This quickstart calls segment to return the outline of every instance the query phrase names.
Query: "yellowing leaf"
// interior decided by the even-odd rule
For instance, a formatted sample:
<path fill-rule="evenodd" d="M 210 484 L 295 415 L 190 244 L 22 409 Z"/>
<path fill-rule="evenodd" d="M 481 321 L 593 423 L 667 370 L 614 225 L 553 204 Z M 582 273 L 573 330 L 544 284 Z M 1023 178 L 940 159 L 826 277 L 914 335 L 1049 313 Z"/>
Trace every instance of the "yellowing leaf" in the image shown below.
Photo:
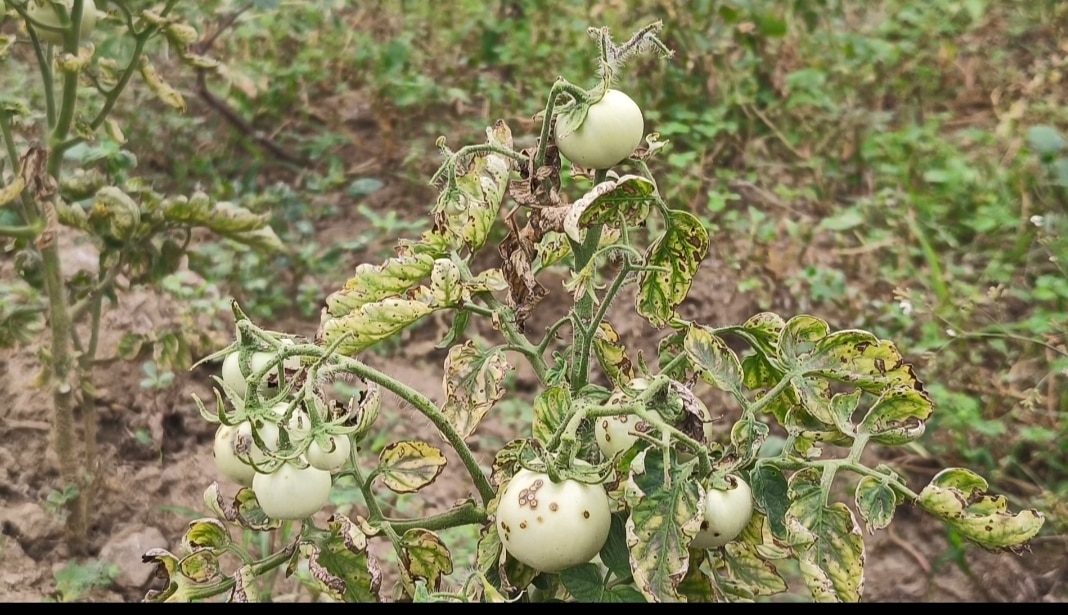
<path fill-rule="evenodd" d="M 146 84 L 156 97 L 165 104 L 179 111 L 184 113 L 186 107 L 184 100 L 180 93 L 164 81 L 153 66 L 146 57 L 142 56 L 139 68 L 140 73 Z"/>
<path fill-rule="evenodd" d="M 328 526 L 329 533 L 315 535 L 313 539 L 300 543 L 298 549 L 299 557 L 307 560 L 312 578 L 326 594 L 336 600 L 354 603 L 379 602 L 382 573 L 376 558 L 367 551 L 367 538 L 353 522 L 342 515 L 333 515 Z M 298 559 L 294 558 L 290 564 L 289 573 L 291 575 Z"/>
<path fill-rule="evenodd" d="M 413 528 L 404 533 L 401 539 L 401 559 L 405 568 L 413 579 L 425 579 L 429 587 L 435 590 L 440 589 L 442 575 L 447 575 L 453 573 L 453 564 L 450 551 L 436 534 L 421 528 Z"/>
<path fill-rule="evenodd" d="M 486 354 L 480 351 L 468 340 L 462 345 L 452 347 L 444 365 L 443 388 L 446 400 L 441 411 L 463 438 L 470 436 L 484 416 L 504 394 L 503 382 L 507 374 L 512 368 L 507 362 L 503 352 L 495 350 Z"/>
<path fill-rule="evenodd" d="M 1044 516 L 1035 509 L 1027 509 L 1015 514 L 1009 511 L 1007 500 L 1002 496 L 984 495 L 988 487 L 986 480 L 969 470 L 961 468 L 951 468 L 941 471 L 920 493 L 916 502 L 920 507 L 950 524 L 969 540 L 989 550 L 1021 546 L 1030 541 L 1039 531 L 1044 523 Z"/>
<path fill-rule="evenodd" d="M 426 443 L 418 441 L 402 441 L 389 444 L 381 451 L 378 470 L 386 486 L 397 493 L 412 493 L 432 483 L 440 474 L 448 462 L 440 450 Z"/>
<path fill-rule="evenodd" d="M 708 233 L 696 217 L 684 211 L 670 210 L 665 233 L 656 239 L 648 250 L 646 266 L 658 268 L 643 270 L 638 279 L 639 287 L 636 298 L 636 309 L 654 327 L 662 327 L 674 316 L 675 310 L 687 296 L 693 280 L 708 251 L 709 245 Z"/>

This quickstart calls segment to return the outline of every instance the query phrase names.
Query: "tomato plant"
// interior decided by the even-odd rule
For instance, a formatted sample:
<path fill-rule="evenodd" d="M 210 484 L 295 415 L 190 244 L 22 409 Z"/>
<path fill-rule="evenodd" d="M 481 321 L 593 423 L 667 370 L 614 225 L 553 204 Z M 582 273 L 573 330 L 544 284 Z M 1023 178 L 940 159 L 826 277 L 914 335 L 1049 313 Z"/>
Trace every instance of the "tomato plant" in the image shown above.
<path fill-rule="evenodd" d="M 0 289 L 0 304 L 8 303 L 9 294 L 29 307 L 0 317 L 0 329 L 19 332 L 7 345 L 40 342 L 41 384 L 51 393 L 53 446 L 59 461 L 60 491 L 74 493 L 65 503 L 67 538 L 73 554 L 87 554 L 86 535 L 100 478 L 86 468 L 97 468 L 95 430 L 97 391 L 92 374 L 100 356 L 101 324 L 108 303 L 119 302 L 118 288 L 159 283 L 179 269 L 195 228 L 204 228 L 267 253 L 287 252 L 269 225 L 269 218 L 199 191 L 189 195 L 166 195 L 153 190 L 150 182 L 136 175 L 136 157 L 124 148 L 127 138 L 112 112 L 128 85 L 139 80 L 164 104 L 181 112 L 186 107 L 181 93 L 166 82 L 151 59 L 162 54 L 198 71 L 217 71 L 220 63 L 196 51 L 197 32 L 176 13 L 177 0 L 135 9 L 125 2 L 96 3 L 91 0 L 5 0 L 3 22 L 14 19 L 22 23 L 17 36 L 0 35 L 0 71 L 22 62 L 35 74 L 43 109 L 30 109 L 30 92 L 6 91 L 0 94 L 0 230 L 5 253 L 13 255 L 19 280 Z M 118 346 L 119 357 L 129 360 L 151 359 L 162 371 L 188 367 L 197 337 L 181 330 L 149 336 L 126 335 Z M 75 244 L 95 250 L 96 267 L 73 269 L 63 263 L 66 246 Z M 223 432 L 215 448 L 223 473 L 245 483 L 248 473 L 230 464 Z M 87 38 L 95 31 L 118 44 L 98 47 Z M 74 416 L 85 417 L 84 441 L 78 440 Z M 47 325 L 48 335 L 36 337 Z"/>
<path fill-rule="evenodd" d="M 837 330 L 817 316 L 761 312 L 740 322 L 714 323 L 683 318 L 678 312 L 711 245 L 709 232 L 693 215 L 666 202 L 647 161 L 668 145 L 648 134 L 640 145 L 641 113 L 605 95 L 625 60 L 642 51 L 670 56 L 654 23 L 618 45 L 605 29 L 591 30 L 599 44 L 602 72 L 588 90 L 560 78 L 548 91 L 536 145 L 518 151 L 503 120 L 486 129 L 486 142 L 453 150 L 438 140 L 444 162 L 432 179 L 440 189 L 429 232 L 397 242 L 397 255 L 379 264 L 361 263 L 346 284 L 327 297 L 315 337 L 305 340 L 256 326 L 235 302 L 236 340 L 202 361 L 225 361 L 214 403 L 196 401 L 205 420 L 225 426 L 248 425 L 259 454 L 238 436 L 235 455 L 254 464 L 253 484 L 226 494 L 215 482 L 204 497 L 214 516 L 193 522 L 178 554 L 155 548 L 144 556 L 168 581 L 149 600 L 200 600 L 227 592 L 234 601 L 245 598 L 251 581 L 285 564 L 307 566 L 311 585 L 338 601 L 383 601 L 381 565 L 367 545 L 382 540 L 396 553 L 398 583 L 387 597 L 420 602 L 573 600 L 591 602 L 751 601 L 788 590 L 780 569 L 797 569 L 815 600 L 860 601 L 867 555 L 862 527 L 872 532 L 888 527 L 898 506 L 908 502 L 948 524 L 960 535 L 990 550 L 1018 548 L 1036 535 L 1045 520 L 1036 510 L 1010 511 L 1004 498 L 986 494 L 987 482 L 966 468 L 949 468 L 918 489 L 887 464 L 869 467 L 862 462 L 869 443 L 900 447 L 920 437 L 934 409 L 923 383 L 893 342 L 859 329 Z M 390 442 L 375 457 L 357 446 L 378 415 L 381 391 L 389 391 L 431 422 L 470 478 L 472 497 L 418 518 L 387 517 L 381 503 L 384 491 L 411 495 L 433 484 L 450 458 L 437 445 L 413 438 Z M 435 312 L 453 319 L 439 346 L 445 350 L 440 404 L 361 360 L 361 353 Z M 479 459 L 468 442 L 502 398 L 515 355 L 527 363 L 540 382 L 528 423 L 490 459 Z M 649 362 L 629 349 L 608 317 L 608 307 L 627 286 L 634 286 L 634 311 L 660 333 L 658 357 Z M 570 312 L 533 340 L 524 325 L 548 293 L 538 277 L 552 267 L 569 270 Z M 274 553 L 256 560 L 233 543 L 231 528 L 268 532 L 299 517 L 302 528 Z M 365 507 L 354 520 L 336 512 L 322 525 L 309 517 L 321 509 L 334 480 L 357 485 Z M 480 528 L 475 556 L 464 564 L 445 543 L 442 531 L 462 526 Z M 603 158 L 586 158 L 568 137 L 603 137 L 606 130 L 626 139 L 595 139 Z M 562 176 L 560 152 L 581 169 L 572 179 L 592 173 L 592 186 Z M 836 500 L 842 478 L 857 477 L 851 506 Z M 330 398 L 338 380 L 359 390 L 348 401 Z M 241 568 L 224 571 L 219 557 L 241 552 Z M 444 579 L 461 568 L 469 572 L 460 587 L 446 587 Z M 467 327 L 484 318 L 499 340 Z M 711 412 L 703 399 L 713 398 L 732 412 Z M 502 241 L 486 246 L 497 223 L 504 226 Z"/>

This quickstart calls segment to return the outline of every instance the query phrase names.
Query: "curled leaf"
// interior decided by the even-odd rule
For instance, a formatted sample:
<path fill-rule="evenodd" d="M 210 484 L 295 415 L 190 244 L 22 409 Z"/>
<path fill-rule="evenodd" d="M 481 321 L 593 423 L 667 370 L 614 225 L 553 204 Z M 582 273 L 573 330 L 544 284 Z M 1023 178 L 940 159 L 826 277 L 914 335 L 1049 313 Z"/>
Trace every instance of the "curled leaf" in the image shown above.
<path fill-rule="evenodd" d="M 393 443 L 385 447 L 380 455 L 379 470 L 385 485 L 396 493 L 413 493 L 432 483 L 440 474 L 447 462 L 441 451 L 426 443 L 417 441 L 403 441 Z"/>

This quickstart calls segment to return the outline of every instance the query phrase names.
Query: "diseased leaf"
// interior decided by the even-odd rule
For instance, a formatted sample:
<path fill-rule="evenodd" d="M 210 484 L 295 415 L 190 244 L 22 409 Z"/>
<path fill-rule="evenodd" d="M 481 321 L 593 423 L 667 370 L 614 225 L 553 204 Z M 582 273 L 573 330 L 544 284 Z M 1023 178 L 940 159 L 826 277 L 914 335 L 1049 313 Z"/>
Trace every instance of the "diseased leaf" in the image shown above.
<path fill-rule="evenodd" d="M 511 172 L 514 168 L 514 162 L 511 158 L 492 152 L 473 155 L 464 173 L 457 176 L 455 190 L 444 190 L 433 212 L 435 219 L 435 231 L 447 236 L 456 247 L 467 246 L 473 253 L 482 247 L 498 217 L 498 213 L 508 187 Z M 502 120 L 486 130 L 488 144 L 509 149 L 513 148 L 511 130 Z"/>
<path fill-rule="evenodd" d="M 619 335 L 606 320 L 600 324 L 594 335 L 593 348 L 600 363 L 610 381 L 614 384 L 623 386 L 633 378 L 633 366 L 624 345 L 620 343 Z"/>
<path fill-rule="evenodd" d="M 1039 532 L 1045 520 L 1041 512 L 1033 509 L 1027 509 L 1015 514 L 1008 510 L 1008 504 L 1004 496 L 985 495 L 988 485 L 985 479 L 969 470 L 961 468 L 950 468 L 939 472 L 920 493 L 916 502 L 920 507 L 950 524 L 969 540 L 988 550 L 995 550 L 1025 545 Z"/>
<path fill-rule="evenodd" d="M 362 305 L 354 312 L 338 318 L 329 318 L 324 308 L 324 318 L 320 327 L 320 335 L 325 345 L 331 345 L 340 338 L 345 338 L 337 347 L 339 354 L 353 356 L 382 340 L 391 337 L 436 310 L 421 301 L 396 298 L 388 298 L 381 301 Z"/>
<path fill-rule="evenodd" d="M 179 565 L 179 571 L 184 577 L 197 584 L 205 584 L 217 579 L 219 575 L 219 566 L 218 557 L 212 550 L 199 550 L 181 559 Z"/>
<path fill-rule="evenodd" d="M 863 476 L 858 483 L 855 492 L 855 497 L 857 509 L 865 521 L 868 532 L 872 534 L 876 530 L 883 529 L 889 526 L 899 501 L 887 480 L 881 480 L 871 476 Z"/>
<path fill-rule="evenodd" d="M 720 576 L 724 591 L 733 595 L 768 596 L 787 591 L 787 585 L 772 562 L 762 557 L 758 550 L 761 543 L 754 543 L 740 537 L 726 545 L 718 557 L 722 562 L 724 573 Z M 749 527 L 758 527 L 763 521 L 755 515 Z"/>
<path fill-rule="evenodd" d="M 651 455 L 648 449 L 640 451 L 630 464 L 630 472 L 626 485 L 626 500 L 631 511 L 626 524 L 627 543 L 631 553 L 631 567 L 635 584 L 646 599 L 652 602 L 684 601 L 676 589 L 688 570 L 689 561 L 688 546 L 699 531 L 703 518 L 704 492 L 699 482 L 688 476 L 696 462 L 692 461 L 667 472 L 663 467 L 664 457 L 657 450 Z"/>
<path fill-rule="evenodd" d="M 365 304 L 377 302 L 387 298 L 400 296 L 413 287 L 430 274 L 434 267 L 435 254 L 414 252 L 405 255 L 392 258 L 379 265 L 361 264 L 357 266 L 354 274 L 341 289 L 328 296 L 326 301 L 327 311 L 332 317 L 341 317 L 352 313 Z"/>
<path fill-rule="evenodd" d="M 927 393 L 903 386 L 898 386 L 886 390 L 872 406 L 862 421 L 859 429 L 870 434 L 873 441 L 889 445 L 901 445 L 919 438 L 925 431 L 925 421 L 930 418 L 933 411 L 933 403 Z"/>
<path fill-rule="evenodd" d="M 142 56 L 140 60 L 139 72 L 150 90 L 160 101 L 182 113 L 185 111 L 185 103 L 180 93 L 162 79 L 147 57 Z"/>
<path fill-rule="evenodd" d="M 559 428 L 570 409 L 572 404 L 570 391 L 567 387 L 556 385 L 543 390 L 535 399 L 533 405 L 533 422 L 532 426 L 534 438 L 545 444 L 550 442 L 555 431 Z"/>
<path fill-rule="evenodd" d="M 427 530 L 420 528 L 413 528 L 404 533 L 401 539 L 401 560 L 412 579 L 424 579 L 430 587 L 436 591 L 440 590 L 442 576 L 453 573 L 453 564 L 450 551 L 437 535 Z"/>
<path fill-rule="evenodd" d="M 595 186 L 581 198 L 571 204 L 563 224 L 566 233 L 573 240 L 581 244 L 583 230 L 592 226 L 599 225 L 618 227 L 621 221 L 627 226 L 635 226 L 641 224 L 648 215 L 654 203 L 655 185 L 648 179 L 635 175 L 625 175 L 618 179 L 605 181 Z"/>
<path fill-rule="evenodd" d="M 784 518 L 790 503 L 788 496 L 788 486 L 786 478 L 779 468 L 769 463 L 758 463 L 750 474 L 750 482 L 756 507 L 765 514 L 773 535 L 780 540 L 785 540 L 787 536 Z"/>
<path fill-rule="evenodd" d="M 685 576 L 679 584 L 677 589 L 680 595 L 684 597 L 686 602 L 703 603 L 719 602 L 724 598 L 722 593 L 713 581 L 708 571 L 708 551 L 703 549 L 689 551 L 689 565 Z"/>
<path fill-rule="evenodd" d="M 235 582 L 227 601 L 231 603 L 251 603 L 258 602 L 257 598 L 257 593 L 253 585 L 256 578 L 251 565 L 245 565 L 241 567 L 232 575 Z"/>
<path fill-rule="evenodd" d="M 315 535 L 311 540 L 301 542 L 298 546 L 299 556 L 308 561 L 311 575 L 323 592 L 338 601 L 365 603 L 382 601 L 379 593 L 382 575 L 378 562 L 367 550 L 367 539 L 358 526 L 342 515 L 335 514 L 331 517 L 328 527 L 328 533 Z M 290 565 L 290 575 L 298 558 L 294 558 Z"/>
<path fill-rule="evenodd" d="M 454 307 L 463 299 L 463 295 L 460 280 L 460 271 L 456 264 L 446 257 L 435 260 L 431 275 L 431 281 L 430 292 L 433 298 L 433 307 Z"/>
<path fill-rule="evenodd" d="M 196 583 L 182 574 L 180 570 L 180 560 L 173 553 L 161 548 L 152 548 L 143 554 L 142 559 L 143 564 L 152 564 L 156 567 L 155 576 L 165 581 L 165 586 L 163 590 L 148 590 L 142 602 L 175 603 L 181 603 L 192 602 L 192 593 L 196 588 Z"/>
<path fill-rule="evenodd" d="M 507 363 L 504 353 L 498 349 L 487 353 L 478 350 L 472 342 L 468 341 L 462 345 L 451 348 L 444 364 L 443 388 L 446 400 L 442 409 L 444 415 L 464 439 L 473 433 L 484 416 L 504 394 L 503 382 L 507 374 L 513 368 Z"/>
<path fill-rule="evenodd" d="M 216 518 L 203 518 L 191 522 L 182 542 L 183 546 L 192 551 L 197 551 L 203 549 L 221 549 L 231 544 L 232 538 L 226 526 Z"/>
<path fill-rule="evenodd" d="M 850 509 L 841 502 L 824 505 L 825 497 L 821 487 L 821 471 L 817 468 L 806 468 L 795 473 L 789 482 L 790 505 L 785 516 L 788 538 L 799 561 L 802 577 L 816 602 L 859 602 L 863 594 L 865 548 L 862 534 Z"/>
<path fill-rule="evenodd" d="M 204 501 L 207 507 L 219 517 L 243 528 L 263 531 L 275 529 L 281 525 L 281 521 L 269 519 L 260 507 L 253 491 L 247 488 L 240 489 L 233 500 L 229 500 L 223 496 L 217 482 L 213 482 L 204 492 Z"/>
<path fill-rule="evenodd" d="M 440 450 L 428 444 L 418 441 L 402 441 L 389 444 L 381 451 L 378 470 L 388 488 L 397 493 L 413 493 L 432 483 L 440 474 L 448 462 Z"/>
<path fill-rule="evenodd" d="M 656 239 L 648 250 L 646 266 L 659 269 L 645 269 L 639 274 L 636 301 L 637 312 L 655 327 L 662 327 L 674 316 L 675 310 L 686 297 L 697 271 L 708 252 L 709 238 L 707 231 L 696 217 L 684 211 L 671 210 L 668 215 L 666 232 Z"/>
<path fill-rule="evenodd" d="M 712 334 L 706 327 L 689 326 L 684 341 L 684 348 L 691 361 L 701 369 L 700 374 L 703 380 L 715 388 L 741 396 L 743 381 L 742 366 L 735 354 L 721 338 Z"/>

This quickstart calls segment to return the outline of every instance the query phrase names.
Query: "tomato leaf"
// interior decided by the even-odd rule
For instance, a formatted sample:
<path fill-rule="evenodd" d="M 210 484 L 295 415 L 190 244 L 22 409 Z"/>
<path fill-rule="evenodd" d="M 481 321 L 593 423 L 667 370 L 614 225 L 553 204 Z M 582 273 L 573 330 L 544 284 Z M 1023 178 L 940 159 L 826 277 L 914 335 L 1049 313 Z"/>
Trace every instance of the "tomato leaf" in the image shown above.
<path fill-rule="evenodd" d="M 560 581 L 570 594 L 579 602 L 590 603 L 601 602 L 605 591 L 604 584 L 598 566 L 591 563 L 587 563 L 560 570 L 559 575 Z"/>
<path fill-rule="evenodd" d="M 1007 501 L 1003 496 L 984 495 L 988 487 L 986 480 L 969 470 L 961 468 L 949 468 L 938 473 L 920 493 L 916 503 L 923 509 L 947 522 L 969 540 L 988 550 L 993 550 L 1024 545 L 1038 533 L 1045 521 L 1044 516 L 1035 509 L 1027 509 L 1015 514 L 1009 512 Z"/>
<path fill-rule="evenodd" d="M 632 577 L 630 562 L 630 553 L 627 545 L 626 522 L 625 515 L 619 514 L 613 514 L 611 518 L 611 525 L 609 535 L 599 554 L 602 561 L 617 579 L 626 580 Z"/>
<path fill-rule="evenodd" d="M 647 603 L 645 597 L 637 590 L 630 586 L 622 585 L 611 588 L 603 593 L 600 602 L 605 603 Z"/>
<path fill-rule="evenodd" d="M 411 251 L 403 255 L 389 259 L 380 265 L 361 264 L 357 266 L 354 274 L 341 289 L 328 296 L 326 300 L 327 311 L 330 316 L 339 317 L 351 314 L 365 304 L 377 302 L 387 298 L 400 296 L 430 274 L 434 266 L 436 254 L 419 251 Z"/>
<path fill-rule="evenodd" d="M 234 603 L 248 603 L 259 602 L 256 598 L 257 594 L 254 585 L 256 578 L 253 569 L 251 565 L 244 565 L 237 570 L 232 576 L 234 580 L 234 585 L 229 595 L 227 602 Z"/>
<path fill-rule="evenodd" d="M 533 437 L 543 443 L 549 443 L 555 431 L 559 428 L 570 409 L 572 404 L 570 390 L 563 386 L 556 385 L 548 388 L 535 397 L 533 404 Z"/>
<path fill-rule="evenodd" d="M 420 528 L 413 528 L 404 533 L 401 539 L 401 551 L 400 556 L 403 565 L 413 579 L 425 579 L 428 585 L 436 590 L 440 589 L 442 576 L 453 573 L 453 564 L 450 551 L 437 535 L 427 530 Z"/>
<path fill-rule="evenodd" d="M 179 563 L 179 571 L 181 575 L 197 584 L 205 584 L 217 579 L 219 575 L 219 566 L 218 557 L 212 550 L 199 550 L 181 559 Z"/>
<path fill-rule="evenodd" d="M 865 521 L 867 530 L 871 535 L 875 530 L 884 529 L 890 524 L 899 501 L 893 490 L 886 479 L 881 480 L 871 476 L 863 476 L 858 483 L 855 492 L 855 498 L 858 512 Z"/>
<path fill-rule="evenodd" d="M 695 461 L 676 467 L 669 474 L 663 466 L 664 458 L 660 451 L 643 450 L 632 460 L 626 488 L 626 499 L 631 511 L 626 524 L 627 540 L 631 555 L 631 568 L 637 588 L 649 601 L 656 602 L 683 600 L 676 589 L 688 569 L 688 546 L 699 530 L 703 517 L 703 491 L 698 481 L 691 479 L 689 475 Z"/>
<path fill-rule="evenodd" d="M 596 185 L 582 197 L 571 204 L 564 220 L 563 226 L 567 235 L 577 242 L 582 242 L 582 230 L 592 226 L 601 225 L 613 227 L 639 225 L 646 219 L 652 206 L 655 202 L 655 184 L 644 177 L 633 175 L 626 175 L 615 180 L 608 180 Z"/>
<path fill-rule="evenodd" d="M 926 393 L 908 387 L 898 386 L 885 391 L 871 407 L 858 428 L 870 434 L 873 441 L 889 445 L 901 445 L 919 438 L 925 431 L 925 421 L 930 418 L 933 411 L 933 402 Z"/>
<path fill-rule="evenodd" d="M 299 543 L 296 556 L 290 562 L 287 574 L 293 574 L 298 559 L 307 559 L 312 578 L 322 591 L 335 600 L 349 602 L 381 602 L 379 591 L 382 578 L 382 573 L 376 558 L 367 551 L 367 537 L 359 528 L 343 515 L 334 514 L 331 518 L 326 533 L 314 535 L 310 540 Z"/>
<path fill-rule="evenodd" d="M 762 557 L 758 549 L 761 544 L 760 528 L 764 520 L 755 516 L 741 537 L 727 544 L 719 554 L 719 559 L 726 574 L 720 576 L 724 591 L 733 595 L 768 596 L 787 591 L 787 585 L 772 562 Z"/>
<path fill-rule="evenodd" d="M 456 176 L 456 191 L 444 190 L 441 196 L 451 202 L 439 201 L 433 211 L 435 218 L 435 230 L 447 236 L 456 247 L 467 246 L 474 253 L 484 244 L 498 217 L 498 213 L 508 187 L 510 175 L 515 165 L 512 159 L 493 152 L 476 154 L 468 164 L 465 172 Z M 513 141 L 510 128 L 500 119 L 495 125 L 486 129 L 488 144 L 512 150 Z"/>
<path fill-rule="evenodd" d="M 619 335 L 606 320 L 600 324 L 594 335 L 593 348 L 600 364 L 606 375 L 612 383 L 620 386 L 624 385 L 633 378 L 633 366 L 624 345 L 620 343 Z"/>
<path fill-rule="evenodd" d="M 275 253 L 286 253 L 290 250 L 281 241 L 270 226 L 270 214 L 256 214 L 248 209 L 227 201 L 214 202 L 204 193 L 198 192 L 189 197 L 181 196 L 167 198 L 161 205 L 162 216 L 165 221 L 190 226 L 197 226 L 210 229 L 214 233 L 264 252 Z M 108 199 L 112 207 L 116 206 L 114 199 Z"/>
<path fill-rule="evenodd" d="M 437 307 L 452 307 L 458 304 L 463 298 L 463 291 L 460 280 L 461 276 L 458 266 L 451 260 L 447 258 L 438 258 L 434 263 L 430 278 L 430 293 L 433 299 L 432 306 Z"/>
<path fill-rule="evenodd" d="M 700 368 L 700 376 L 707 383 L 716 388 L 733 394 L 736 398 L 742 396 L 743 376 L 742 366 L 737 356 L 720 337 L 713 335 L 706 327 L 690 326 L 683 341 L 687 355 L 696 366 Z"/>
<path fill-rule="evenodd" d="M 750 474 L 750 482 L 756 507 L 765 514 L 773 535 L 780 540 L 786 540 L 785 514 L 790 504 L 787 480 L 779 468 L 769 463 L 758 463 Z"/>
<path fill-rule="evenodd" d="M 362 305 L 355 311 L 342 317 L 330 318 L 324 310 L 324 319 L 321 324 L 319 334 L 324 343 L 329 346 L 335 343 L 339 338 L 344 338 L 336 349 L 341 355 L 352 356 L 384 339 L 391 337 L 436 310 L 423 301 L 398 298 L 388 298 L 381 301 Z"/>
<path fill-rule="evenodd" d="M 240 489 L 233 500 L 229 500 L 223 496 L 220 488 L 217 482 L 213 482 L 204 492 L 204 501 L 206 506 L 219 517 L 245 529 L 265 531 L 275 529 L 281 526 L 281 521 L 269 519 L 260 507 L 253 491 L 247 488 Z"/>
<path fill-rule="evenodd" d="M 446 400 L 441 411 L 464 439 L 470 436 L 488 411 L 504 394 L 503 381 L 512 367 L 508 364 L 502 351 L 496 350 L 486 353 L 480 351 L 468 340 L 462 345 L 451 348 L 444 364 L 445 375 L 443 385 Z"/>
<path fill-rule="evenodd" d="M 446 465 L 447 461 L 441 451 L 426 443 L 418 441 L 402 441 L 388 444 L 380 454 L 378 470 L 388 488 L 397 493 L 413 493 L 434 482 Z"/>
<path fill-rule="evenodd" d="M 821 471 L 817 468 L 806 468 L 794 474 L 789 481 L 789 493 L 791 504 L 785 515 L 788 538 L 798 559 L 802 576 L 816 602 L 858 602 L 861 598 L 864 580 L 864 568 L 865 548 L 862 535 L 851 510 L 840 501 L 825 506 L 826 496 L 821 487 Z"/>
<path fill-rule="evenodd" d="M 220 549 L 232 544 L 232 538 L 226 526 L 216 518 L 202 518 L 190 522 L 189 527 L 182 541 L 183 546 L 192 551 L 198 551 L 204 549 Z"/>
<path fill-rule="evenodd" d="M 192 591 L 196 590 L 197 583 L 183 575 L 180 570 L 180 560 L 173 553 L 161 548 L 153 548 L 142 554 L 142 562 L 146 564 L 153 564 L 156 568 L 155 577 L 165 580 L 165 586 L 163 590 L 150 590 L 145 594 L 144 602 L 174 603 L 192 602 Z"/>
<path fill-rule="evenodd" d="M 698 603 L 707 603 L 720 601 L 724 598 L 721 591 L 715 584 L 707 571 L 708 551 L 704 550 L 690 549 L 689 554 L 689 562 L 686 574 L 678 586 L 678 592 L 687 602 Z"/>
<path fill-rule="evenodd" d="M 767 425 L 754 419 L 751 415 L 746 414 L 732 426 L 730 437 L 733 450 L 737 452 L 726 455 L 715 464 L 716 469 L 725 473 L 732 472 L 739 468 L 748 466 L 752 460 L 756 458 L 764 442 L 767 438 L 770 430 Z"/>
<path fill-rule="evenodd" d="M 665 233 L 656 239 L 647 251 L 646 266 L 651 269 L 645 269 L 639 274 L 636 307 L 639 314 L 655 327 L 663 327 L 673 316 L 675 310 L 686 297 L 699 267 L 707 254 L 709 246 L 709 234 L 694 215 L 679 210 L 669 210 L 667 217 L 667 227 Z"/>

